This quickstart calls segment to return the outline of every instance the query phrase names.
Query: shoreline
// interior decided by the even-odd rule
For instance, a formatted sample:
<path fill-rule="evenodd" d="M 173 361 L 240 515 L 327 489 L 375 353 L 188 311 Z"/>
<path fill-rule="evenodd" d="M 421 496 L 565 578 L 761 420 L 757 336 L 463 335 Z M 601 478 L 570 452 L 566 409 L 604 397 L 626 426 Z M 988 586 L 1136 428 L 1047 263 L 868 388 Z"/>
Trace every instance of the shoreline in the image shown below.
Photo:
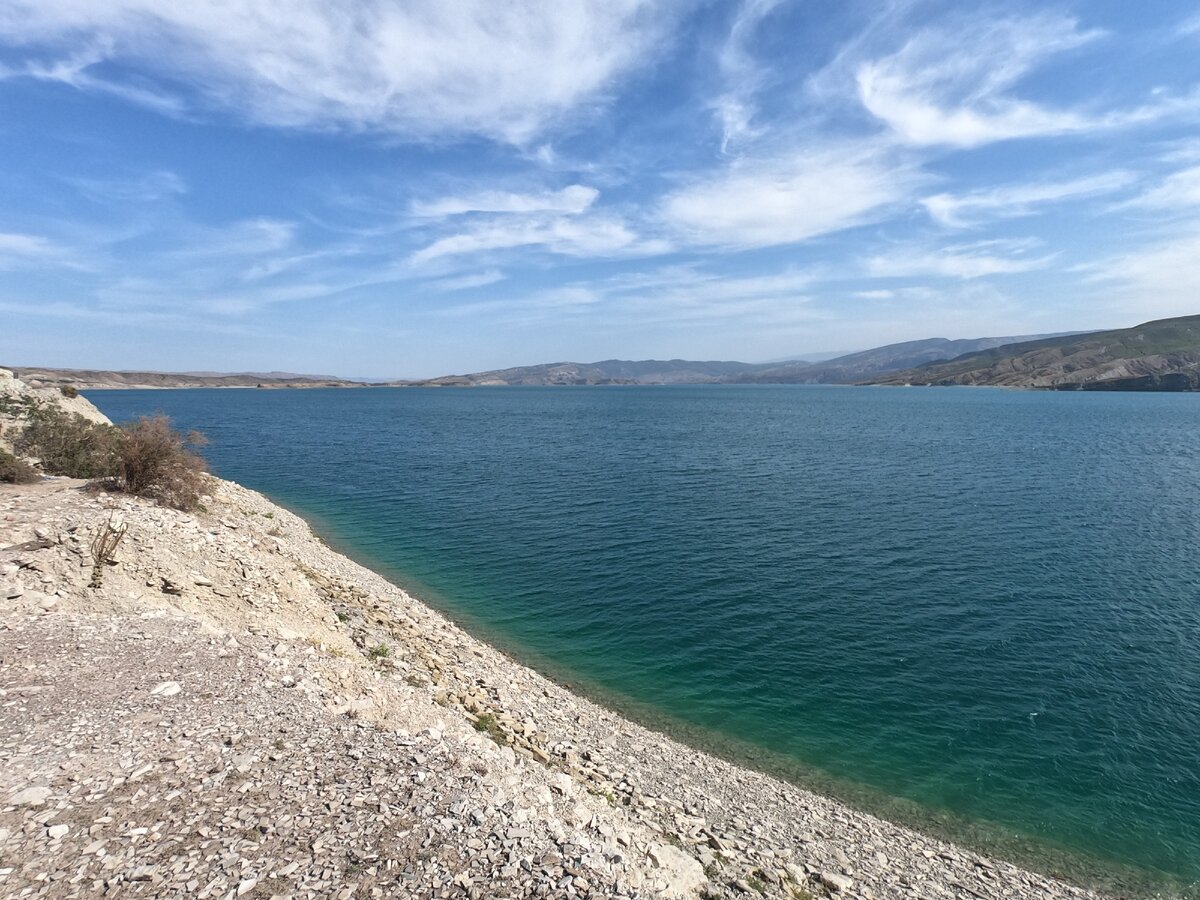
<path fill-rule="evenodd" d="M 562 663 L 533 652 L 442 598 L 439 592 L 337 536 L 335 527 L 316 514 L 304 511 L 301 504 L 281 501 L 261 492 L 255 492 L 303 520 L 323 544 L 361 568 L 383 578 L 397 590 L 503 656 L 512 665 L 534 673 L 578 699 L 686 749 L 843 806 L 856 814 L 866 815 L 986 858 L 1000 860 L 1039 876 L 1044 876 L 1105 896 L 1156 898 L 1200 897 L 1199 885 L 1189 885 L 1186 892 L 1162 893 L 1161 886 L 1172 877 L 1101 857 L 985 819 L 973 818 L 949 809 L 932 807 L 838 775 L 763 746 L 694 723 L 590 679 Z M 841 385 L 845 387 L 892 387 L 885 385 Z"/>
<path fill-rule="evenodd" d="M 47 619 L 67 614 L 116 617 L 164 612 L 234 633 L 267 632 L 274 639 L 307 641 L 319 665 L 353 663 L 355 690 L 319 700 L 328 712 L 385 727 L 403 705 L 418 706 L 467 739 L 485 734 L 504 749 L 509 778 L 537 783 L 551 777 L 554 794 L 588 807 L 589 831 L 632 834 L 622 869 L 630 896 L 742 896 L 745 889 L 781 897 L 828 894 L 872 898 L 895 897 L 1100 897 L 1093 891 L 1038 874 L 892 822 L 676 740 L 568 689 L 458 626 L 447 616 L 324 543 L 305 520 L 257 492 L 216 478 L 209 511 L 191 517 L 128 497 L 84 494 L 75 484 L 59 478 L 31 488 L 0 488 L 0 509 L 20 509 L 22 493 L 52 499 L 54 520 L 37 526 L 60 536 L 114 504 L 126 518 L 139 547 L 136 557 L 121 553 L 100 597 L 82 587 L 82 568 L 64 568 Z M 236 538 L 272 587 L 261 597 L 224 567 L 215 572 L 205 546 Z M 147 564 L 188 569 L 164 577 L 184 586 L 180 595 L 153 589 L 141 571 Z M 35 527 L 9 512 L 1 547 Z M 166 536 L 178 531 L 208 535 L 191 554 Z M 68 540 L 42 551 L 67 555 Z M 28 604 L 14 597 L 17 617 Z M 7 579 L 22 577 L 5 569 Z"/>

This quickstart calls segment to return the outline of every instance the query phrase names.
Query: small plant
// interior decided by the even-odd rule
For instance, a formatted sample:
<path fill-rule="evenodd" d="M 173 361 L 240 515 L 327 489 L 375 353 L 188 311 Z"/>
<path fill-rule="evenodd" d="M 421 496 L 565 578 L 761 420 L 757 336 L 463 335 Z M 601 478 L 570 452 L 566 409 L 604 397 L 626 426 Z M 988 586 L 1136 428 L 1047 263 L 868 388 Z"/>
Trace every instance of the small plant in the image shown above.
<path fill-rule="evenodd" d="M 93 561 L 92 575 L 89 587 L 96 589 L 101 588 L 104 568 L 109 565 L 113 565 L 116 550 L 127 532 L 127 526 L 118 515 L 111 513 L 98 531 L 91 544 L 91 553 Z"/>
<path fill-rule="evenodd" d="M 73 399 L 79 396 L 78 390 L 72 385 L 65 384 L 60 386 L 60 392 L 62 396 L 68 399 Z"/>
<path fill-rule="evenodd" d="M 0 483 L 21 484 L 29 484 L 37 482 L 39 478 L 37 470 L 26 462 L 0 447 Z"/>
<path fill-rule="evenodd" d="M 47 473 L 77 478 L 102 478 L 114 475 L 118 472 L 122 440 L 122 432 L 113 426 L 91 421 L 78 414 L 68 414 L 57 408 L 43 405 L 29 406 L 27 423 L 16 438 L 15 445 L 17 452 L 37 458 Z"/>
<path fill-rule="evenodd" d="M 488 736 L 496 743 L 501 746 L 506 746 L 508 742 L 506 734 L 496 717 L 491 713 L 481 713 L 473 724 L 475 730 Z"/>
<path fill-rule="evenodd" d="M 263 517 L 269 519 L 273 519 L 274 517 L 274 513 L 272 512 L 261 513 Z"/>
<path fill-rule="evenodd" d="M 192 450 L 207 443 L 203 435 L 194 431 L 185 436 L 171 428 L 169 419 L 164 415 L 144 417 L 123 428 L 124 436 L 119 453 L 118 484 L 125 492 L 158 500 L 169 506 L 186 511 L 197 510 L 205 484 L 203 476 L 205 465 L 204 460 Z"/>
<path fill-rule="evenodd" d="M 371 659 L 378 661 L 388 658 L 391 654 L 391 647 L 385 643 L 381 643 L 374 646 L 369 650 L 368 655 Z"/>
<path fill-rule="evenodd" d="M 344 624 L 350 621 L 350 614 L 343 610 L 339 610 L 335 612 L 335 614 L 337 619 L 340 623 Z"/>
<path fill-rule="evenodd" d="M 746 882 L 751 888 L 759 893 L 765 895 L 766 891 L 766 885 L 762 878 L 756 874 L 751 874 L 746 880 Z"/>
<path fill-rule="evenodd" d="M 611 806 L 616 806 L 616 797 L 612 790 L 607 788 L 589 787 L 588 792 L 593 795 L 604 799 Z"/>

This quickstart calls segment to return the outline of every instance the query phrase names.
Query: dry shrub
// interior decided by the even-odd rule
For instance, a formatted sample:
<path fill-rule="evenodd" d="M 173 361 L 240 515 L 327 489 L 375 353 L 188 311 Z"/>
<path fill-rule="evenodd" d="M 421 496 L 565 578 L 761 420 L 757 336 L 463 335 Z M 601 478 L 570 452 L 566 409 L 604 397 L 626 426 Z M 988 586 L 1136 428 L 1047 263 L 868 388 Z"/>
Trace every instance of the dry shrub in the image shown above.
<path fill-rule="evenodd" d="M 35 468 L 2 448 L 0 448 L 0 483 L 21 484 L 36 483 L 39 479 L 39 474 Z"/>
<path fill-rule="evenodd" d="M 76 478 L 96 478 L 109 477 L 117 473 L 122 435 L 120 430 L 110 425 L 93 422 L 78 414 L 69 414 L 53 406 L 30 406 L 28 420 L 14 442 L 16 451 L 39 460 L 45 473 Z"/>
<path fill-rule="evenodd" d="M 144 417 L 123 427 L 124 437 L 120 452 L 120 463 L 117 477 L 120 488 L 128 493 L 151 498 L 180 510 L 192 510 L 197 507 L 205 486 L 204 474 L 205 464 L 203 459 L 191 449 L 208 443 L 203 435 L 194 431 L 185 436 L 172 428 L 166 415 Z"/>

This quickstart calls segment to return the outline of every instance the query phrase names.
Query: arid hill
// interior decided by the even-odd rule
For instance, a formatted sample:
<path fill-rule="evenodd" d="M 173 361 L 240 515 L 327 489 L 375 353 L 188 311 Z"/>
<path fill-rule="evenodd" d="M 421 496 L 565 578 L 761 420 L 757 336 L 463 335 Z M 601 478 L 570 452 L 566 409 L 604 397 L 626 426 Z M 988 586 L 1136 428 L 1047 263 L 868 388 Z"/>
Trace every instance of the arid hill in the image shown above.
<path fill-rule="evenodd" d="M 363 383 L 327 376 L 314 376 L 285 373 L 242 373 L 230 374 L 208 373 L 184 373 L 19 367 L 10 367 L 17 377 L 32 387 L 40 388 L 69 386 L 82 390 L 122 388 L 256 387 L 269 388 L 360 387 Z"/>
<path fill-rule="evenodd" d="M 904 385 L 985 385 L 1067 390 L 1187 391 L 1200 389 L 1200 315 L 1152 321 L 1130 328 L 1018 343 L 961 356 L 948 362 L 926 365 L 885 376 L 872 383 Z"/>

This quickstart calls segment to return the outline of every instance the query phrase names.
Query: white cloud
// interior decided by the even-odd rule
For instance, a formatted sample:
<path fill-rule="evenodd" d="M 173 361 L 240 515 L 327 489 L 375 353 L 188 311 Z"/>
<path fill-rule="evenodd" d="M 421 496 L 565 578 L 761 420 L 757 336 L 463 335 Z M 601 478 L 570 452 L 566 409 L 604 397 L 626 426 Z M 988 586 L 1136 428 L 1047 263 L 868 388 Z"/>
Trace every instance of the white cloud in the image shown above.
<path fill-rule="evenodd" d="M 755 136 L 757 132 L 752 123 L 754 114 L 752 96 L 763 80 L 762 72 L 747 48 L 760 24 L 783 0 L 744 0 L 733 20 L 727 38 L 718 55 L 718 65 L 726 88 L 711 104 L 723 127 L 722 152 L 733 142 Z"/>
<path fill-rule="evenodd" d="M 574 218 L 502 217 L 489 220 L 437 240 L 413 254 L 412 263 L 421 265 L 440 258 L 518 248 L 532 247 L 563 255 L 584 257 L 609 256 L 630 252 L 662 252 L 658 245 L 638 244 L 637 237 L 622 220 L 609 216 L 583 216 Z"/>
<path fill-rule="evenodd" d="M 1167 176 L 1161 183 L 1121 206 L 1127 208 L 1158 210 L 1174 210 L 1191 211 L 1200 210 L 1200 166 L 1195 166 L 1175 172 Z"/>
<path fill-rule="evenodd" d="M 496 283 L 505 279 L 504 273 L 498 270 L 494 269 L 460 276 L 436 279 L 426 283 L 425 287 L 440 292 L 446 293 L 467 290 Z"/>
<path fill-rule="evenodd" d="M 884 209 L 908 197 L 920 178 L 908 167 L 890 164 L 879 154 L 864 150 L 828 149 L 776 161 L 735 164 L 708 181 L 700 181 L 667 195 L 661 209 L 661 216 L 670 227 L 696 244 L 735 247 L 767 246 L 798 242 L 879 218 Z"/>
<path fill-rule="evenodd" d="M 856 74 L 858 97 L 867 110 L 887 124 L 900 139 L 909 144 L 971 147 L 1013 138 L 1074 133 L 1153 117 L 1159 113 L 1151 108 L 1097 118 L 1077 110 L 1053 108 L 1014 96 L 1010 92 L 1024 77 L 1051 56 L 1077 48 L 1098 38 L 1101 32 L 1080 30 L 1075 19 L 1050 15 L 1019 19 L 995 19 L 986 17 L 954 27 L 931 28 L 914 35 L 895 54 L 859 64 Z"/>
<path fill-rule="evenodd" d="M 98 202 L 110 202 L 149 203 L 188 193 L 187 183 L 178 175 L 169 171 L 157 171 L 130 178 L 95 178 L 73 177 L 65 180 L 88 198 Z"/>
<path fill-rule="evenodd" d="M 1200 220 L 1183 229 L 1176 228 L 1172 237 L 1102 261 L 1094 266 L 1089 282 L 1111 285 L 1108 304 L 1125 309 L 1125 315 L 1141 321 L 1157 318 L 1197 314 L 1197 286 L 1200 282 Z"/>
<path fill-rule="evenodd" d="M 882 278 L 927 276 L 965 280 L 994 275 L 1021 273 L 1047 267 L 1053 260 L 1053 256 L 1031 257 L 1024 255 L 1029 246 L 1022 242 L 1000 241 L 985 241 L 973 244 L 950 246 L 934 250 L 918 247 L 903 248 L 868 258 L 864 266 L 869 276 Z"/>
<path fill-rule="evenodd" d="M 40 236 L 16 233 L 0 233 L 0 254 L 28 258 L 48 255 L 55 252 L 54 245 L 46 239 Z"/>
<path fill-rule="evenodd" d="M 62 268 L 80 271 L 86 270 L 86 265 L 79 259 L 73 258 L 67 247 L 39 235 L 0 232 L 0 272 L 20 268 Z"/>
<path fill-rule="evenodd" d="M 164 85 L 186 83 L 206 103 L 235 112 L 250 121 L 271 126 L 378 130 L 407 137 L 477 134 L 516 143 L 527 142 L 554 121 L 603 101 L 617 79 L 663 52 L 677 5 L 637 0 L 561 0 L 557 2 L 470 0 L 448 3 L 441 0 L 364 0 L 354 4 L 324 0 L 197 0 L 173 4 L 151 0 L 9 0 L 0 9 L 0 43 L 66 53 L 62 61 L 7 72 L 56 79 L 85 89 L 113 91 L 153 106 L 174 103 Z M 97 74 L 95 63 L 113 59 L 137 71 L 141 78 L 116 81 Z"/>
<path fill-rule="evenodd" d="M 1046 204 L 1107 194 L 1129 185 L 1137 178 L 1131 173 L 1122 170 L 1098 175 L 1058 182 L 1039 182 L 1004 186 L 988 190 L 956 195 L 945 193 L 930 196 L 921 200 L 931 217 L 947 227 L 966 227 L 997 218 L 1009 218 L 1030 215 L 1036 212 L 1038 207 Z"/>
<path fill-rule="evenodd" d="M 412 215 L 423 218 L 439 218 L 474 212 L 501 213 L 551 213 L 578 214 L 587 210 L 599 196 L 599 191 L 591 187 L 575 184 L 558 191 L 528 194 L 494 191 L 487 191 L 468 196 L 443 198 L 433 201 L 417 202 L 412 205 Z"/>

